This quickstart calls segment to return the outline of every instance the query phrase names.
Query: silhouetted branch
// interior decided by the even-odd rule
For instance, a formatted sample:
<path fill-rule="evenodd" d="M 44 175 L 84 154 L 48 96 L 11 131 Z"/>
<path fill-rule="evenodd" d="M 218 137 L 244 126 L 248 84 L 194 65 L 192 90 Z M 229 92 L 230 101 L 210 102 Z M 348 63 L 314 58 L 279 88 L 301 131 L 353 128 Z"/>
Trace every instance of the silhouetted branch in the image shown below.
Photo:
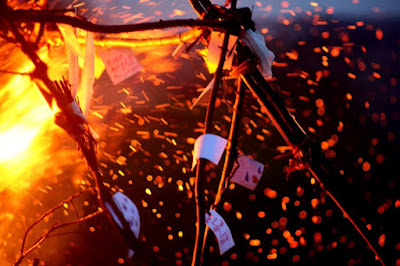
<path fill-rule="evenodd" d="M 68 222 L 62 223 L 55 223 L 49 230 L 49 231 L 42 235 L 32 246 L 22 253 L 18 259 L 14 264 L 16 266 L 20 264 L 27 255 L 40 246 L 40 244 L 44 242 L 49 236 L 52 236 L 50 234 L 57 229 L 82 222 L 92 218 L 104 212 L 102 211 L 104 210 L 100 210 L 95 212 L 76 220 Z"/>
<path fill-rule="evenodd" d="M 71 196 L 67 199 L 62 202 L 61 202 L 52 208 L 47 211 L 41 216 L 32 224 L 29 227 L 26 231 L 23 238 L 21 248 L 20 255 L 22 255 L 26 241 L 28 233 L 32 230 L 34 226 L 44 219 L 48 215 L 64 205 L 64 204 L 69 202 L 73 200 L 75 198 L 86 192 L 93 191 L 94 191 L 94 187 L 90 187 L 77 193 Z"/>
<path fill-rule="evenodd" d="M 150 22 L 138 24 L 118 25 L 101 25 L 95 24 L 81 18 L 68 16 L 63 14 L 53 13 L 51 11 L 33 10 L 9 10 L 8 11 L 0 10 L 0 14 L 10 20 L 17 22 L 28 22 L 51 23 L 61 23 L 66 24 L 92 32 L 107 33 L 115 33 L 132 32 L 180 27 L 184 27 L 211 28 L 215 30 L 225 31 L 228 27 L 228 23 L 218 20 L 203 20 L 191 19 L 169 20 L 165 21 L 161 20 L 156 22 Z"/>

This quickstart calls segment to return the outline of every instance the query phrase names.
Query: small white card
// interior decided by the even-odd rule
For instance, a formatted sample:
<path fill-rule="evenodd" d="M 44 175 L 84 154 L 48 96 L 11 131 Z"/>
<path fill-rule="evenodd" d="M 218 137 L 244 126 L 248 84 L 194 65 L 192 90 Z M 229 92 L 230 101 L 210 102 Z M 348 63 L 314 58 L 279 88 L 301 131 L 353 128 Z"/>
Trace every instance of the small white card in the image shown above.
<path fill-rule="evenodd" d="M 76 35 L 75 28 L 69 25 L 65 24 L 57 24 L 58 27 L 63 37 L 66 46 L 68 50 L 72 51 L 79 56 L 82 57 L 84 56 L 83 52 L 79 43 Z"/>
<path fill-rule="evenodd" d="M 210 94 L 214 85 L 215 79 L 215 77 L 214 77 L 207 86 L 204 90 L 196 100 L 191 107 L 192 110 L 195 106 L 202 104 L 207 104 L 209 100 Z"/>
<path fill-rule="evenodd" d="M 116 192 L 112 197 L 119 210 L 123 215 L 125 219 L 129 225 L 131 230 L 137 238 L 139 237 L 140 225 L 140 219 L 139 212 L 135 204 L 124 194 L 120 192 Z M 105 204 L 112 216 L 115 221 L 122 230 L 123 226 L 121 222 L 118 218 L 111 207 L 106 201 Z"/>
<path fill-rule="evenodd" d="M 192 167 L 192 171 L 200 158 L 206 159 L 212 162 L 217 165 L 225 149 L 227 142 L 227 140 L 219 136 L 212 134 L 203 134 L 197 138 L 194 145 L 194 149 Z"/>
<path fill-rule="evenodd" d="M 138 61 L 134 55 L 131 49 L 127 48 L 113 48 L 105 50 L 101 53 L 101 57 L 106 67 L 106 70 L 113 84 L 115 85 L 125 80 L 135 74 L 139 72 L 142 68 L 141 64 Z"/>
<path fill-rule="evenodd" d="M 68 79 L 72 86 L 71 91 L 72 96 L 74 100 L 77 95 L 79 83 L 79 69 L 78 58 L 79 56 L 83 57 L 83 53 L 79 43 L 76 36 L 76 32 L 75 28 L 71 27 L 70 25 L 62 24 L 57 24 L 60 31 L 64 40 L 67 51 L 68 57 Z"/>
<path fill-rule="evenodd" d="M 244 155 L 239 155 L 234 167 L 234 173 L 231 179 L 232 181 L 245 187 L 251 190 L 255 189 L 263 173 L 264 169 L 264 165 Z"/>
<path fill-rule="evenodd" d="M 223 45 L 225 33 L 217 32 L 212 30 L 208 50 L 207 57 L 206 61 L 210 74 L 214 73 L 218 66 L 221 54 L 221 49 Z M 238 37 L 233 35 L 229 35 L 228 49 L 225 60 L 223 70 L 229 70 L 232 68 L 232 64 L 234 53 L 234 48 Z"/>
<path fill-rule="evenodd" d="M 224 254 L 224 253 L 235 245 L 230 229 L 224 220 L 215 210 L 210 211 L 211 215 L 210 217 L 207 213 L 206 216 L 206 223 L 214 233 L 216 236 L 218 241 L 220 253 L 220 255 Z"/>
<path fill-rule="evenodd" d="M 79 96 L 79 102 L 84 116 L 87 117 L 91 100 L 93 95 L 93 87 L 95 80 L 95 66 L 94 68 L 95 58 L 94 37 L 92 32 L 87 32 L 85 53 L 83 69 L 82 68 L 81 84 L 80 89 L 78 94 Z"/>

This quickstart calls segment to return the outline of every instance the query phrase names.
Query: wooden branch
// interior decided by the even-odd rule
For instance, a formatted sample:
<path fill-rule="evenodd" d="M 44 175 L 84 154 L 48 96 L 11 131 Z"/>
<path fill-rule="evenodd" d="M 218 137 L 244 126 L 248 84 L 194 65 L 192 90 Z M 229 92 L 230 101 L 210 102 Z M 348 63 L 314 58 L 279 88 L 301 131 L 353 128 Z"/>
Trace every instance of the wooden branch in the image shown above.
<path fill-rule="evenodd" d="M 143 47 L 156 46 L 173 45 L 177 45 L 183 42 L 187 42 L 198 38 L 203 35 L 203 30 L 193 29 L 181 33 L 169 36 L 157 38 L 136 39 L 128 38 L 121 38 L 105 36 L 99 36 L 94 40 L 94 44 L 103 47 L 128 47 L 132 48 Z M 78 35 L 78 40 L 81 44 L 85 44 L 85 39 Z"/>
<path fill-rule="evenodd" d="M 385 264 L 381 257 L 369 240 L 365 235 L 361 229 L 356 223 L 350 215 L 344 208 L 336 198 L 325 186 L 312 166 L 308 166 L 307 169 L 315 179 L 318 183 L 320 187 L 333 201 L 340 210 L 342 213 L 344 218 L 347 218 L 349 221 L 359 234 L 367 245 L 370 250 L 374 253 L 375 257 L 375 259 L 379 261 L 382 266 L 385 266 Z"/>
<path fill-rule="evenodd" d="M 77 193 L 71 196 L 67 199 L 50 209 L 43 214 L 32 224 L 29 227 L 26 231 L 23 238 L 21 248 L 20 255 L 22 255 L 26 241 L 28 233 L 32 230 L 34 226 L 44 219 L 48 215 L 64 205 L 64 204 L 69 202 L 73 200 L 75 198 L 86 192 L 93 191 L 94 191 L 94 187 L 90 187 Z"/>
<path fill-rule="evenodd" d="M 208 160 L 200 158 L 197 163 L 195 185 L 194 189 L 196 208 L 196 222 L 197 226 L 195 243 L 193 253 L 192 266 L 202 265 L 203 261 L 203 248 L 204 238 L 203 238 L 206 226 L 205 221 L 205 214 L 208 210 L 206 204 L 204 191 L 206 182 L 205 169 Z M 215 105 L 223 74 L 223 68 L 228 48 L 229 37 L 229 33 L 225 33 L 224 40 L 218 66 L 215 75 L 214 85 L 211 93 L 206 115 L 205 122 L 204 134 L 210 133 L 213 127 L 213 122 L 215 107 Z"/>
<path fill-rule="evenodd" d="M 30 76 L 33 74 L 31 73 L 25 73 L 13 71 L 4 70 L 0 70 L 0 73 L 2 73 L 16 75 L 21 75 Z"/>
<path fill-rule="evenodd" d="M 237 136 L 240 120 L 242 109 L 243 101 L 245 94 L 245 88 L 244 84 L 239 77 L 236 93 L 236 97 L 232 115 L 231 124 L 225 155 L 224 165 L 219 184 L 215 199 L 213 204 L 210 208 L 210 210 L 215 209 L 218 213 L 221 199 L 223 193 L 227 187 L 231 176 L 231 172 L 235 161 L 238 155 L 237 149 Z M 212 239 L 209 233 L 209 227 L 207 224 L 204 234 L 203 253 L 204 261 L 207 261 L 209 253 L 209 249 L 210 243 Z"/>
<path fill-rule="evenodd" d="M 16 22 L 28 22 L 51 23 L 59 23 L 66 24 L 92 32 L 107 33 L 117 33 L 132 32 L 179 27 L 183 27 L 210 28 L 221 31 L 225 31 L 229 27 L 229 23 L 218 20 L 201 20 L 191 19 L 169 20 L 165 21 L 161 20 L 156 22 L 150 22 L 138 24 L 118 25 L 98 25 L 77 17 L 73 17 L 62 14 L 52 13 L 48 11 L 34 10 L 13 10 L 3 7 L 0 3 L 0 14 L 9 20 Z"/>
<path fill-rule="evenodd" d="M 25 251 L 20 254 L 20 256 L 14 264 L 14 266 L 18 266 L 23 260 L 27 255 L 40 246 L 40 244 L 44 242 L 47 238 L 51 236 L 50 234 L 54 231 L 61 228 L 71 225 L 83 222 L 96 216 L 104 212 L 102 211 L 104 210 L 100 210 L 95 212 L 76 220 L 68 222 L 62 223 L 55 223 L 49 230 L 49 231 L 44 234 L 29 248 Z"/>

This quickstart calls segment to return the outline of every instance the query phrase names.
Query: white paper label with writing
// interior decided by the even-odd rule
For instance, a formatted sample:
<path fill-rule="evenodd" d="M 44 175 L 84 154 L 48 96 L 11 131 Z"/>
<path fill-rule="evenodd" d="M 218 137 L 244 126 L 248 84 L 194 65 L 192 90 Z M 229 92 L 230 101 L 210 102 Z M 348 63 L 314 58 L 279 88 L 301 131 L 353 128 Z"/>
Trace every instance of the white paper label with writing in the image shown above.
<path fill-rule="evenodd" d="M 245 187 L 251 190 L 255 189 L 263 173 L 264 169 L 264 165 L 244 155 L 239 155 L 234 167 L 234 173 L 231 179 L 232 181 Z"/>
<path fill-rule="evenodd" d="M 116 192 L 112 197 L 119 210 L 123 215 L 125 219 L 129 225 L 131 230 L 137 238 L 139 237 L 140 225 L 140 219 L 139 212 L 135 204 L 124 194 L 120 192 Z M 113 218 L 120 228 L 124 227 L 111 207 L 106 201 L 105 203 L 106 207 L 107 207 L 111 214 Z"/>
<path fill-rule="evenodd" d="M 100 54 L 106 67 L 106 70 L 113 84 L 115 85 L 125 80 L 135 74 L 139 72 L 142 68 L 142 67 L 136 58 L 131 49 L 127 48 L 113 48 L 105 50 Z"/>
<path fill-rule="evenodd" d="M 224 253 L 235 245 L 231 232 L 228 226 L 224 220 L 215 210 L 210 210 L 211 216 L 206 215 L 206 223 L 214 233 L 216 236 L 218 241 L 220 253 L 220 255 L 224 254 Z"/>

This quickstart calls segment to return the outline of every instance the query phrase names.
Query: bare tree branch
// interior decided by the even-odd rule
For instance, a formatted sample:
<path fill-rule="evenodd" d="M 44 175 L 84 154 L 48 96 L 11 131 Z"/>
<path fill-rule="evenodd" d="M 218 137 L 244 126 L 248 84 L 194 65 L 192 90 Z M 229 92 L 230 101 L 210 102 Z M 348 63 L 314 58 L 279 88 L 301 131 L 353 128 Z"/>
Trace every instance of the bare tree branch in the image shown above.
<path fill-rule="evenodd" d="M 48 215 L 64 205 L 64 204 L 69 202 L 73 200 L 75 198 L 86 192 L 93 191 L 96 189 L 93 187 L 88 187 L 90 188 L 81 191 L 75 194 L 70 197 L 47 211 L 32 224 L 29 227 L 26 231 L 24 235 L 21 247 L 20 255 L 22 255 L 26 241 L 28 233 L 32 230 L 34 226 L 44 219 Z"/>
<path fill-rule="evenodd" d="M 104 210 L 100 210 L 95 212 L 76 220 L 68 222 L 62 223 L 56 223 L 50 228 L 48 232 L 44 234 L 29 248 L 25 251 L 21 253 L 19 258 L 18 259 L 14 264 L 16 266 L 20 264 L 27 255 L 40 246 L 40 244 L 44 242 L 47 238 L 51 236 L 50 234 L 56 230 L 57 229 L 82 222 L 92 218 L 104 212 L 102 211 Z"/>
<path fill-rule="evenodd" d="M 34 10 L 10 10 L 6 10 L 2 7 L 0 10 L 0 14 L 10 20 L 17 22 L 29 22 L 52 23 L 61 23 L 66 24 L 92 32 L 109 33 L 116 33 L 131 32 L 180 27 L 212 28 L 216 30 L 224 31 L 230 26 L 226 21 L 214 20 L 206 20 L 188 19 L 172 20 L 142 23 L 140 24 L 116 25 L 97 25 L 81 18 L 68 16 L 64 15 L 65 14 L 52 13 L 48 11 Z"/>

